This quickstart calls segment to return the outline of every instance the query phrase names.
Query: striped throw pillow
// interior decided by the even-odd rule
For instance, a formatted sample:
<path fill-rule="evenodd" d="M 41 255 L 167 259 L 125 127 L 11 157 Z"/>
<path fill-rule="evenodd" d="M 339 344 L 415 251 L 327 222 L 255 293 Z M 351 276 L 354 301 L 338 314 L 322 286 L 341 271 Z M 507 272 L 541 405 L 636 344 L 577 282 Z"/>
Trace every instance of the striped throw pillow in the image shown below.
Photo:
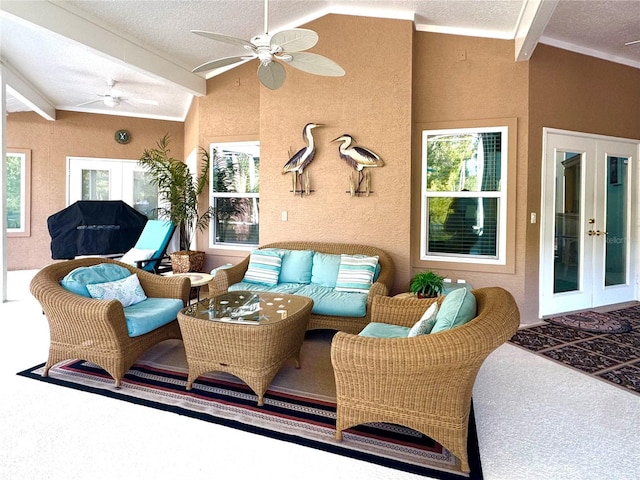
<path fill-rule="evenodd" d="M 243 281 L 250 283 L 261 284 L 271 286 L 277 285 L 282 263 L 281 257 L 275 252 L 268 252 L 254 251 L 250 256 L 249 266 L 245 273 Z"/>
<path fill-rule="evenodd" d="M 372 283 L 378 261 L 378 256 L 351 255 L 343 254 L 342 253 L 335 290 L 338 291 L 351 292 L 368 293 Z"/>

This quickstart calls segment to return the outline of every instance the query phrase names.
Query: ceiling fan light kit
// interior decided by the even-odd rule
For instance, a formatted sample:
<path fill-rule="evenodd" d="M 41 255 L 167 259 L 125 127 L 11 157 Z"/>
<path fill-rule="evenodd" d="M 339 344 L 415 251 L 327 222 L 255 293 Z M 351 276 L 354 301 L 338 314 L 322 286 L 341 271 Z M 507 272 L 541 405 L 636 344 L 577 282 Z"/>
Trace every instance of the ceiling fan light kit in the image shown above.
<path fill-rule="evenodd" d="M 254 37 L 249 41 L 223 34 L 193 29 L 192 33 L 214 40 L 242 47 L 246 50 L 248 54 L 222 58 L 207 62 L 193 69 L 194 73 L 204 72 L 246 61 L 256 59 L 260 61 L 257 72 L 259 81 L 266 87 L 272 90 L 277 89 L 283 85 L 286 75 L 282 62 L 307 73 L 325 76 L 344 76 L 345 72 L 337 63 L 323 56 L 305 51 L 316 45 L 319 37 L 316 32 L 308 29 L 292 29 L 280 31 L 271 36 L 268 32 L 268 0 L 265 0 L 265 33 Z"/>

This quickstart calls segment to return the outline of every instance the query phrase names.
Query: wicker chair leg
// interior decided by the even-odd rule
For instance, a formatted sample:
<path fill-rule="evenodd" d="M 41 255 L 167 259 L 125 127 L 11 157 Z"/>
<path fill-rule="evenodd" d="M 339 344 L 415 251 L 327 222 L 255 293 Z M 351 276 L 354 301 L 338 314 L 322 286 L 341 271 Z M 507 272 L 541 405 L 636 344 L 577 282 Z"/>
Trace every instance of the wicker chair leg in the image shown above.
<path fill-rule="evenodd" d="M 337 441 L 342 441 L 343 437 L 342 432 L 341 430 L 336 430 L 335 437 Z"/>

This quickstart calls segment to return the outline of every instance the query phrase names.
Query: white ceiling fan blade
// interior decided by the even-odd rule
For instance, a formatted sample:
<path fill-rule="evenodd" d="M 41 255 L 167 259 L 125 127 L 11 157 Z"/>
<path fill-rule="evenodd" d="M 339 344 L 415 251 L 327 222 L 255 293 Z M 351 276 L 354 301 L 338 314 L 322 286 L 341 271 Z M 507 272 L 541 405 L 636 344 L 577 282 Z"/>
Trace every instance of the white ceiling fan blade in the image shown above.
<path fill-rule="evenodd" d="M 211 39 L 222 42 L 238 46 L 244 47 L 253 51 L 255 50 L 255 46 L 251 43 L 243 39 L 222 34 L 211 32 L 204 31 L 200 30 L 191 30 L 192 33 Z"/>
<path fill-rule="evenodd" d="M 226 57 L 211 61 L 205 63 L 197 67 L 192 70 L 193 73 L 197 73 L 206 71 L 230 65 L 241 62 L 245 60 L 252 59 L 252 56 L 234 56 L 230 57 Z"/>
<path fill-rule="evenodd" d="M 290 30 L 284 30 L 273 35 L 270 43 L 272 48 L 276 46 L 280 46 L 284 52 L 299 52 L 311 48 L 317 44 L 319 38 L 317 33 L 311 30 L 305 29 L 292 29 Z"/>
<path fill-rule="evenodd" d="M 258 77 L 261 83 L 266 87 L 272 90 L 276 90 L 284 83 L 286 75 L 284 67 L 277 62 L 273 61 L 271 63 L 265 64 L 261 62 L 258 68 Z"/>
<path fill-rule="evenodd" d="M 101 98 L 102 99 L 98 99 L 85 102 L 81 103 L 76 105 L 76 107 L 79 107 L 92 104 L 95 103 L 103 102 L 105 100 Z"/>
<path fill-rule="evenodd" d="M 287 55 L 283 55 L 281 59 L 293 67 L 311 74 L 327 76 L 341 76 L 345 75 L 345 71 L 335 62 L 323 56 L 306 52 L 294 52 Z"/>
<path fill-rule="evenodd" d="M 120 99 L 128 103 L 143 104 L 143 105 L 158 106 L 159 102 L 155 100 L 145 99 L 139 99 L 136 98 L 132 99 Z"/>

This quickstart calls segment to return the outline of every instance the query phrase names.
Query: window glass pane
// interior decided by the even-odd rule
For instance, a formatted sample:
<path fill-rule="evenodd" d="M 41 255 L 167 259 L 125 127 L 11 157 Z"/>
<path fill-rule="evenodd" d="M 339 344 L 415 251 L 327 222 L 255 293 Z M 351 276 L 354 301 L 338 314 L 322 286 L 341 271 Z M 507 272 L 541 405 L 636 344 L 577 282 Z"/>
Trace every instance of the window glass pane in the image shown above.
<path fill-rule="evenodd" d="M 157 219 L 158 195 L 158 187 L 150 179 L 150 175 L 144 171 L 133 171 L 133 192 L 134 204 L 133 206 L 136 210 L 145 215 L 150 219 Z"/>
<path fill-rule="evenodd" d="M 10 229 L 22 230 L 24 227 L 23 223 L 24 221 L 23 209 L 24 201 L 24 169 L 25 159 L 24 155 L 7 154 L 6 159 L 6 168 L 7 178 L 6 183 L 7 193 L 6 197 L 7 217 L 7 228 Z"/>
<path fill-rule="evenodd" d="M 496 256 L 496 242 L 498 223 L 498 203 L 496 198 L 466 197 L 441 197 L 428 199 L 429 222 L 428 227 L 428 254 L 458 254 L 492 256 Z"/>
<path fill-rule="evenodd" d="M 82 170 L 82 185 L 81 200 L 109 200 L 109 170 Z"/>
<path fill-rule="evenodd" d="M 427 135 L 427 190 L 437 192 L 474 191 L 500 191 L 501 161 L 501 132 L 489 132 L 485 133 L 451 134 L 441 134 Z"/>
<path fill-rule="evenodd" d="M 211 182 L 212 188 L 211 203 L 214 207 L 215 214 L 211 225 L 212 245 L 259 245 L 259 170 L 260 158 L 258 142 L 232 142 L 223 144 L 212 144 L 212 157 Z"/>
<path fill-rule="evenodd" d="M 217 150 L 217 154 L 213 168 L 213 174 L 214 178 L 213 187 L 213 192 L 255 193 L 259 191 L 259 157 L 254 156 L 244 152 L 237 152 L 225 149 Z"/>
<path fill-rule="evenodd" d="M 259 198 L 241 197 L 216 197 L 214 205 L 215 209 L 215 216 L 214 220 L 215 226 L 215 243 L 240 244 L 245 244 L 258 245 L 259 213 Z"/>

